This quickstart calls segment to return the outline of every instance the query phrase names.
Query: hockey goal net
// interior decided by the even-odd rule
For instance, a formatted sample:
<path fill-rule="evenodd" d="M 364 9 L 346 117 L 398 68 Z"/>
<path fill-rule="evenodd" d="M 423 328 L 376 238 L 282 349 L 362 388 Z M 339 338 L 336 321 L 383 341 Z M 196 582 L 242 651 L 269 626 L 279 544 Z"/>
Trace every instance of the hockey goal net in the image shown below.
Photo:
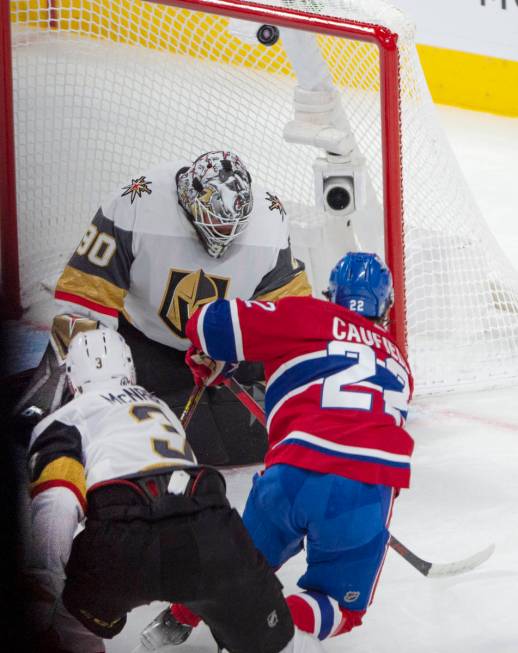
<path fill-rule="evenodd" d="M 384 254 L 396 277 L 397 300 L 392 326 L 401 345 L 407 346 L 419 393 L 504 383 L 518 377 L 518 286 L 516 275 L 489 232 L 465 184 L 439 126 L 415 50 L 412 26 L 399 11 L 380 0 L 271 0 L 266 4 L 227 0 L 10 0 L 2 34 L 10 22 L 12 63 L 17 223 L 10 209 L 2 233 L 2 284 L 15 289 L 10 300 L 28 307 L 53 285 L 103 196 L 160 161 L 180 157 L 193 158 L 206 150 L 228 148 L 240 153 L 256 181 L 275 190 L 289 211 L 296 254 L 305 259 L 318 296 L 331 265 L 351 244 L 351 230 L 357 230 L 355 244 Z M 318 92 L 323 78 L 333 88 L 367 170 L 367 206 L 346 218 L 329 217 L 316 201 L 313 163 L 320 150 L 313 144 L 286 141 L 285 128 L 294 119 L 294 88 Z M 279 26 L 281 38 L 273 45 L 260 44 L 254 34 L 261 24 Z M 3 127 L 9 159 L 9 111 Z M 10 81 L 8 56 L 3 80 Z"/>

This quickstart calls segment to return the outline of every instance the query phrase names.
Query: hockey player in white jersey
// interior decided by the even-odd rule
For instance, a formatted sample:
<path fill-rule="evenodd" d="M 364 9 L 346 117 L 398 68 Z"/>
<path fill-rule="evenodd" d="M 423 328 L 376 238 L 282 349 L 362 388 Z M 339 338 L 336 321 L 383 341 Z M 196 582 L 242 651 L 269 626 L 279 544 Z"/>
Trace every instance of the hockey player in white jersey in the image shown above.
<path fill-rule="evenodd" d="M 61 314 L 54 321 L 50 346 L 35 378 L 19 405 L 21 409 L 32 404 L 51 411 L 60 405 L 63 385 L 59 381 L 68 342 L 77 329 L 94 328 L 99 324 L 118 329 L 131 347 L 140 381 L 149 389 L 158 392 L 179 415 L 192 387 L 191 375 L 184 361 L 184 353 L 191 345 L 184 332 L 187 321 L 198 307 L 218 298 L 234 298 L 272 300 L 289 295 L 311 295 L 304 264 L 292 257 L 289 238 L 288 219 L 282 203 L 273 190 L 261 188 L 252 181 L 249 171 L 237 155 L 227 151 L 214 151 L 201 155 L 192 163 L 181 160 L 163 164 L 133 179 L 102 204 L 58 281 L 55 292 Z M 262 460 L 266 447 L 265 431 L 257 422 L 251 426 L 249 415 L 225 388 L 208 388 L 189 429 L 189 439 L 201 462 L 216 464 L 239 464 Z M 246 363 L 237 373 L 240 382 L 251 383 L 262 374 Z M 69 316 L 81 316 L 81 323 Z M 54 371 L 46 381 L 50 368 Z"/>
<path fill-rule="evenodd" d="M 279 582 L 260 553 L 254 547 L 236 511 L 231 508 L 226 497 L 224 479 L 217 470 L 198 464 L 179 420 L 163 401 L 136 383 L 132 354 L 119 333 L 102 327 L 74 336 L 66 359 L 68 380 L 75 396 L 71 401 L 41 421 L 33 431 L 28 452 L 31 500 L 31 531 L 28 575 L 34 591 L 30 608 L 36 634 L 33 652 L 99 653 L 105 650 L 101 638 L 112 638 L 123 629 L 128 611 L 155 600 L 183 602 L 204 617 L 219 645 L 232 653 L 275 653 L 294 650 L 294 627 Z M 74 539 L 74 533 L 84 519 L 85 527 Z M 178 643 L 185 636 L 181 629 L 176 634 Z"/>

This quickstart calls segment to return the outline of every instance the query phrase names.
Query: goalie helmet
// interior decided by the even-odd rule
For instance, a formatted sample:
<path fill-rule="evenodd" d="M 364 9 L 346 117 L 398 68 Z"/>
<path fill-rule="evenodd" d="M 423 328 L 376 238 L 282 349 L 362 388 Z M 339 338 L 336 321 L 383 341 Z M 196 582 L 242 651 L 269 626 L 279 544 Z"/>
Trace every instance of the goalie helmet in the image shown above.
<path fill-rule="evenodd" d="M 253 205 L 250 175 L 238 156 L 228 151 L 212 151 L 204 154 L 197 158 L 190 167 L 181 169 L 177 174 L 176 179 L 179 200 L 181 205 L 186 211 L 208 254 L 215 258 L 221 257 L 228 247 L 246 228 Z"/>
<path fill-rule="evenodd" d="M 71 341 L 66 359 L 66 370 L 68 381 L 74 394 L 88 390 L 95 384 L 104 382 L 114 379 L 119 379 L 122 386 L 136 383 L 136 375 L 131 351 L 122 336 L 112 329 L 101 328 L 78 333 Z"/>
<path fill-rule="evenodd" d="M 384 317 L 393 302 L 393 288 L 391 272 L 382 260 L 375 254 L 359 252 L 350 252 L 341 258 L 332 270 L 330 274 L 328 290 L 324 294 L 333 302 L 367 317 L 376 319 Z"/>

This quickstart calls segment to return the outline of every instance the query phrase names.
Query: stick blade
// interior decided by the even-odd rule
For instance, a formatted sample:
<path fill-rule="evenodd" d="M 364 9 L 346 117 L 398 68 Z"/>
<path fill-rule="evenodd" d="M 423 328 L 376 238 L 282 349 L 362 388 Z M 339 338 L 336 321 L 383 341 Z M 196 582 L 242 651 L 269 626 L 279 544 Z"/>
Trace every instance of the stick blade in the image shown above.
<path fill-rule="evenodd" d="M 492 544 L 483 550 L 465 559 L 454 562 L 441 564 L 442 563 L 432 563 L 426 575 L 427 577 L 438 578 L 452 576 L 462 574 L 470 571 L 476 568 L 486 561 L 492 555 L 495 550 L 495 544 Z"/>

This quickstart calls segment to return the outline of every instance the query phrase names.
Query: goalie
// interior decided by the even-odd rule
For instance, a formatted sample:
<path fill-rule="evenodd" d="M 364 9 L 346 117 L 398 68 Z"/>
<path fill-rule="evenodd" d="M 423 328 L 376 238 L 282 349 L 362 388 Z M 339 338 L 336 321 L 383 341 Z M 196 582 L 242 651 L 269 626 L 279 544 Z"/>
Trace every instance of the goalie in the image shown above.
<path fill-rule="evenodd" d="M 62 402 L 64 390 L 64 359 L 70 338 L 77 332 L 103 325 L 119 330 L 131 347 L 139 379 L 149 390 L 159 393 L 179 415 L 192 388 L 192 379 L 183 356 L 191 344 L 185 333 L 186 322 L 196 309 L 215 299 L 235 298 L 271 300 L 290 295 L 311 295 L 303 263 L 292 258 L 286 213 L 280 200 L 274 193 L 255 186 L 247 169 L 236 154 L 224 150 L 204 153 L 191 164 L 181 161 L 166 163 L 132 180 L 101 206 L 59 279 L 55 291 L 60 313 L 54 321 L 49 347 L 28 390 L 18 404 L 19 412 L 33 405 L 44 411 L 54 411 Z M 200 461 L 213 464 L 242 464 L 261 461 L 266 449 L 266 433 L 257 422 L 250 424 L 250 417 L 226 389 L 208 388 L 190 425 L 189 440 Z M 237 371 L 237 379 L 249 385 L 263 378 L 261 366 L 248 365 Z"/>

